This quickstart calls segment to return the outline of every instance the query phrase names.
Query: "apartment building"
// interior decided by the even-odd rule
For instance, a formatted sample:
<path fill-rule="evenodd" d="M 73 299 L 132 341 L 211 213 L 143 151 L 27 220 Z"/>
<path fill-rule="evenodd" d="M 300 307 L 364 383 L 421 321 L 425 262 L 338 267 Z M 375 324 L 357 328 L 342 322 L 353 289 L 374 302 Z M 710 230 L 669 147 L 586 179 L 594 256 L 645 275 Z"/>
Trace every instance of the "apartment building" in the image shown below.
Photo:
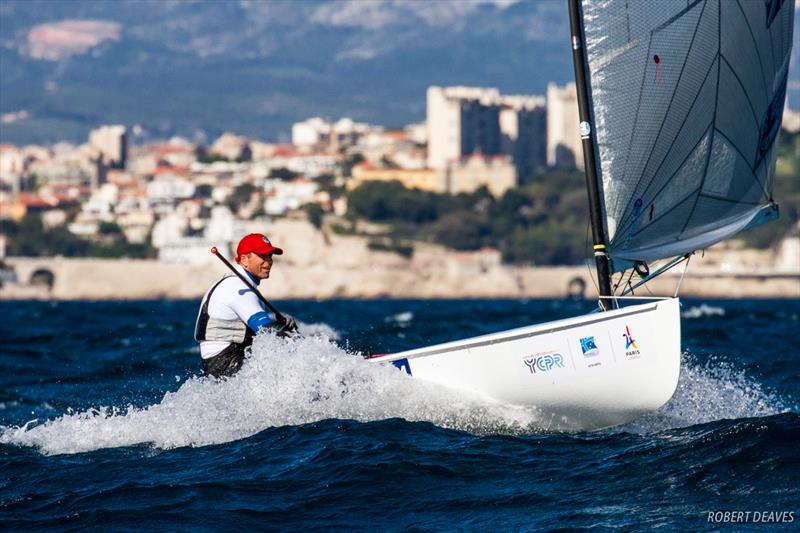
<path fill-rule="evenodd" d="M 576 87 L 574 83 L 570 83 L 562 88 L 551 82 L 547 90 L 547 163 L 549 167 L 568 169 L 575 168 L 584 169 L 582 145 L 579 132 L 579 117 Z"/>
<path fill-rule="evenodd" d="M 475 153 L 487 156 L 510 155 L 518 176 L 528 178 L 546 166 L 546 101 L 542 96 L 502 95 L 497 88 L 443 87 L 431 86 L 427 92 L 427 115 L 428 167 L 445 170 L 465 157 Z"/>

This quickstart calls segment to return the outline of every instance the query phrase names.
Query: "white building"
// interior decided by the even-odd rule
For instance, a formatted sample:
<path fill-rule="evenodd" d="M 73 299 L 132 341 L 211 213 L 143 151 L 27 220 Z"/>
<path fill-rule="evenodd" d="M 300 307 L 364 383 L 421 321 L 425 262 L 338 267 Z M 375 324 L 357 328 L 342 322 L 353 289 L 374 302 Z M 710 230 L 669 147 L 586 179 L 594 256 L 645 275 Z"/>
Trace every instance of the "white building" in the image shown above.
<path fill-rule="evenodd" d="M 800 112 L 791 109 L 786 106 L 784 110 L 783 118 L 782 123 L 782 128 L 791 133 L 797 133 L 800 129 Z"/>
<path fill-rule="evenodd" d="M 308 147 L 315 146 L 328 142 L 331 128 L 331 124 L 319 117 L 314 117 L 292 125 L 292 144 L 296 146 L 304 146 Z"/>
<path fill-rule="evenodd" d="M 0 146 L 0 183 L 9 184 L 14 192 L 19 192 L 19 184 L 20 177 L 24 170 L 24 159 L 22 151 L 12 145 L 4 144 Z"/>
<path fill-rule="evenodd" d="M 294 210 L 305 204 L 313 201 L 318 187 L 316 182 L 303 178 L 296 178 L 289 182 L 272 179 L 265 181 L 265 187 L 266 197 L 264 201 L 264 210 L 267 215 L 282 215 L 291 210 Z"/>
<path fill-rule="evenodd" d="M 126 238 L 131 243 L 145 243 L 149 235 L 151 227 L 154 225 L 155 219 L 153 212 L 149 210 L 142 210 L 134 211 L 130 210 L 116 217 L 117 224 L 121 227 Z"/>
<path fill-rule="evenodd" d="M 501 143 L 499 119 L 500 107 L 500 92 L 495 88 L 445 87 L 432 86 L 427 89 L 428 167 L 435 169 L 445 169 L 450 162 L 459 160 L 464 156 L 474 152 L 492 155 L 500 153 Z"/>
<path fill-rule="evenodd" d="M 160 249 L 170 243 L 177 241 L 183 237 L 188 226 L 187 220 L 173 213 L 163 217 L 153 225 L 151 240 L 152 246 L 155 248 Z"/>
<path fill-rule="evenodd" d="M 542 96 L 503 96 L 503 106 L 500 116 L 500 127 L 502 135 L 502 153 L 511 156 L 520 179 L 527 181 L 540 171 L 546 169 L 547 123 L 547 114 L 546 99 Z"/>
<path fill-rule="evenodd" d="M 562 88 L 551 82 L 547 90 L 547 164 L 552 167 L 561 168 L 576 168 L 583 169 L 583 159 L 582 144 L 579 132 L 579 116 L 576 87 L 574 83 L 570 83 Z"/>
<path fill-rule="evenodd" d="M 226 206 L 216 206 L 211 209 L 211 215 L 206 225 L 204 236 L 209 242 L 217 243 L 218 246 L 223 244 L 232 242 L 248 232 L 241 231 L 241 226 L 242 222 L 237 220 L 231 210 Z"/>
<path fill-rule="evenodd" d="M 488 156 L 473 154 L 458 162 L 451 162 L 448 167 L 447 177 L 448 183 L 448 190 L 449 194 L 470 193 L 485 185 L 493 196 L 500 197 L 508 190 L 517 186 L 517 175 L 515 167 L 509 156 L 500 155 Z"/>
<path fill-rule="evenodd" d="M 355 122 L 346 116 L 333 123 L 319 117 L 315 117 L 292 125 L 292 144 L 298 147 L 313 148 L 329 148 L 336 151 L 340 146 L 357 144 L 360 138 L 376 130 L 382 131 L 381 127 Z"/>
<path fill-rule="evenodd" d="M 455 87 L 432 87 L 427 90 L 427 122 L 428 166 L 435 169 L 446 169 L 448 165 L 474 153 L 491 156 L 498 155 L 511 155 L 520 174 L 527 176 L 545 165 L 544 161 L 546 126 L 545 100 L 542 96 L 503 95 L 495 88 Z"/>
<path fill-rule="evenodd" d="M 409 138 L 406 131 L 393 131 L 373 132 L 361 138 L 358 145 L 358 151 L 364 156 L 365 160 L 376 166 L 394 166 L 405 169 L 416 169 L 427 168 L 427 156 L 425 150 Z"/>
<path fill-rule="evenodd" d="M 331 154 L 313 154 L 311 155 L 298 155 L 287 158 L 285 168 L 291 171 L 310 178 L 318 177 L 323 174 L 335 172 L 339 158 Z"/>
<path fill-rule="evenodd" d="M 428 140 L 428 125 L 424 122 L 416 123 L 405 126 L 404 131 L 409 141 L 421 145 L 427 144 Z"/>
<path fill-rule="evenodd" d="M 228 132 L 226 132 L 217 139 L 212 145 L 209 150 L 210 153 L 220 155 L 231 161 L 242 160 L 249 160 L 252 156 L 252 152 L 250 148 L 250 141 L 245 137 Z"/>
<path fill-rule="evenodd" d="M 156 175 L 154 180 L 148 183 L 146 187 L 147 195 L 148 200 L 153 204 L 167 204 L 172 205 L 176 202 L 183 199 L 190 198 L 194 195 L 196 188 L 193 182 L 186 178 L 172 174 L 165 173 Z"/>
<path fill-rule="evenodd" d="M 103 218 L 110 218 L 119 199 L 119 190 L 118 186 L 112 183 L 105 183 L 93 192 L 87 201 L 83 204 L 82 209 L 83 212 Z"/>
<path fill-rule="evenodd" d="M 120 125 L 107 125 L 91 131 L 89 135 L 89 145 L 97 151 L 103 163 L 106 165 L 118 168 L 124 168 L 127 159 L 128 147 L 128 139 L 126 126 Z"/>

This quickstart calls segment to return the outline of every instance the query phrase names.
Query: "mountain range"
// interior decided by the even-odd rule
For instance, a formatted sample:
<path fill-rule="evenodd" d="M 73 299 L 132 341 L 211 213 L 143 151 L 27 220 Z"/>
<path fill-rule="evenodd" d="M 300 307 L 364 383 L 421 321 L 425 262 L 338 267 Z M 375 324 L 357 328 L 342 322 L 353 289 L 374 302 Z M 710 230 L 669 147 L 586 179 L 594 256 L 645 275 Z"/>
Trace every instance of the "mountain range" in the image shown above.
<path fill-rule="evenodd" d="M 565 0 L 169 0 L 2 0 L 0 6 L 0 142 L 84 141 L 89 129 L 105 123 L 138 124 L 143 137 L 158 138 L 178 134 L 203 142 L 229 130 L 268 141 L 288 141 L 292 123 L 314 116 L 343 117 L 393 127 L 425 119 L 425 89 L 431 85 L 462 85 L 496 87 L 506 94 L 544 94 L 548 82 L 565 83 L 573 79 L 568 19 Z M 790 101 L 800 94 L 797 73 L 793 68 Z"/>

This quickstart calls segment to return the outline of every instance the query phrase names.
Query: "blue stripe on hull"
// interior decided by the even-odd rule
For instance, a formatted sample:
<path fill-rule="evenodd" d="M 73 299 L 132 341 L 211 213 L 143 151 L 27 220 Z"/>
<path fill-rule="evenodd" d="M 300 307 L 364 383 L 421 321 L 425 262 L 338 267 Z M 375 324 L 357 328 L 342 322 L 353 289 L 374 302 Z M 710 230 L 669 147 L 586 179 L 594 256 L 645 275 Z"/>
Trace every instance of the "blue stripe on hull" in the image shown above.
<path fill-rule="evenodd" d="M 407 358 L 402 358 L 404 359 L 399 359 L 392 362 L 393 365 L 399 369 L 403 369 L 408 375 L 412 375 L 412 374 L 409 363 Z"/>

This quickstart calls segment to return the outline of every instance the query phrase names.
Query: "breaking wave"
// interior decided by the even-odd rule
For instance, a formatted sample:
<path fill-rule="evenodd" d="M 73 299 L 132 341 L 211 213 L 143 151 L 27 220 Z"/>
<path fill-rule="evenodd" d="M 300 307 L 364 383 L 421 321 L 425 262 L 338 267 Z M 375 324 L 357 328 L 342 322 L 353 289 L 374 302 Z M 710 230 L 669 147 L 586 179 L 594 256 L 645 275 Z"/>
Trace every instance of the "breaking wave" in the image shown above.
<path fill-rule="evenodd" d="M 414 379 L 391 366 L 371 363 L 338 347 L 331 339 L 336 333 L 327 326 L 305 327 L 304 331 L 315 334 L 295 339 L 280 339 L 265 333 L 255 338 L 252 356 L 235 377 L 219 381 L 196 376 L 188 380 L 176 391 L 166 393 L 160 402 L 144 407 L 100 407 L 41 422 L 36 420 L 19 427 L 0 427 L 0 443 L 36 447 L 46 454 L 79 453 L 98 449 L 146 444 L 162 449 L 217 444 L 245 438 L 271 427 L 301 425 L 327 419 L 351 419 L 364 422 L 394 418 L 429 422 L 441 427 L 461 430 L 476 434 L 526 434 L 542 432 L 548 425 L 535 409 L 489 402 L 484 398 Z M 779 397 L 767 392 L 743 372 L 715 358 L 700 367 L 683 358 L 679 384 L 674 396 L 664 407 L 631 423 L 608 431 L 646 434 L 720 420 L 768 416 L 790 410 Z"/>
<path fill-rule="evenodd" d="M 442 427 L 477 433 L 516 433 L 535 430 L 537 418 L 534 410 L 488 402 L 483 398 L 444 388 L 412 378 L 394 367 L 371 363 L 336 346 L 324 334 L 292 339 L 279 339 L 268 333 L 256 336 L 251 358 L 234 377 L 220 381 L 199 377 L 190 378 L 177 391 L 167 393 L 159 403 L 142 408 L 128 406 L 123 408 L 103 407 L 66 415 L 41 423 L 31 422 L 21 427 L 0 427 L 0 442 L 35 447 L 47 454 L 77 453 L 104 448 L 149 444 L 161 448 L 217 444 L 248 437 L 270 427 L 305 424 L 331 418 L 371 421 L 397 417 L 412 421 L 427 421 Z"/>
<path fill-rule="evenodd" d="M 692 306 L 681 312 L 682 318 L 691 319 L 714 316 L 725 316 L 725 309 L 720 307 L 712 306 L 706 304 L 702 304 L 698 306 Z"/>
<path fill-rule="evenodd" d="M 703 366 L 694 366 L 684 354 L 678 386 L 672 398 L 663 407 L 632 422 L 614 429 L 638 433 L 651 433 L 663 430 L 690 426 L 727 419 L 731 420 L 775 415 L 792 409 L 778 395 L 768 392 L 743 371 L 718 358 L 712 358 Z"/>

